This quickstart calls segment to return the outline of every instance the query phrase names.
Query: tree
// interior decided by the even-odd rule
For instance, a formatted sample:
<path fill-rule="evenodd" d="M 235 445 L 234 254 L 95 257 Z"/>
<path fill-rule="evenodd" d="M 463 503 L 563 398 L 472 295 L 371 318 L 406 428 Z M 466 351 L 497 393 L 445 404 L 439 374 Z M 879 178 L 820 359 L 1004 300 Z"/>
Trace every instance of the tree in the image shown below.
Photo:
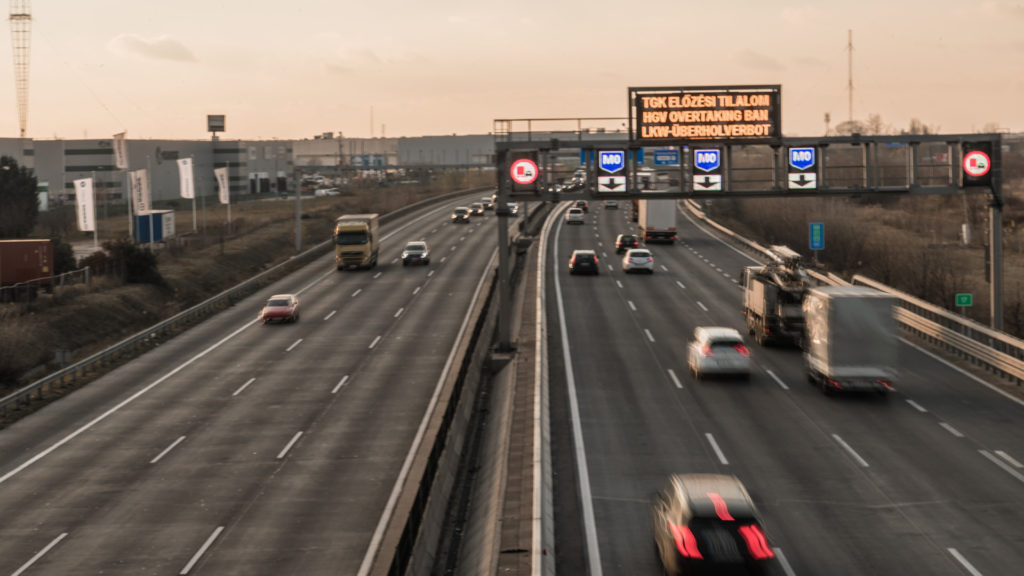
<path fill-rule="evenodd" d="M 16 160 L 9 156 L 1 156 L 0 161 L 0 238 L 25 238 L 31 234 L 36 224 L 39 213 L 37 190 L 37 179 L 31 169 L 19 166 Z"/>

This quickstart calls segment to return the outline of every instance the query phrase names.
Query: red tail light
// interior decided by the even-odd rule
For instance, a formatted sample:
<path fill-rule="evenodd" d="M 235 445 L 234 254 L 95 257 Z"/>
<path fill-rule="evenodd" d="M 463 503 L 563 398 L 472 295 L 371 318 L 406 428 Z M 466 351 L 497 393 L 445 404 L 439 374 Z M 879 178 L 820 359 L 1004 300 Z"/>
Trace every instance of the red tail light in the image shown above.
<path fill-rule="evenodd" d="M 705 345 L 702 349 L 702 355 L 708 357 L 714 356 L 714 355 L 710 346 L 711 345 Z"/>
<path fill-rule="evenodd" d="M 750 355 L 749 351 L 745 345 L 741 344 L 737 344 L 733 346 L 741 355 L 745 357 L 749 357 Z"/>
<path fill-rule="evenodd" d="M 669 526 L 673 534 L 677 549 L 682 556 L 686 558 L 703 559 L 703 558 L 698 548 L 696 540 L 691 530 L 686 526 L 679 526 L 669 522 Z"/>
<path fill-rule="evenodd" d="M 739 533 L 743 538 L 753 559 L 758 560 L 762 560 L 769 559 L 774 557 L 774 553 L 768 544 L 765 536 L 759 527 L 755 524 L 739 527 Z"/>

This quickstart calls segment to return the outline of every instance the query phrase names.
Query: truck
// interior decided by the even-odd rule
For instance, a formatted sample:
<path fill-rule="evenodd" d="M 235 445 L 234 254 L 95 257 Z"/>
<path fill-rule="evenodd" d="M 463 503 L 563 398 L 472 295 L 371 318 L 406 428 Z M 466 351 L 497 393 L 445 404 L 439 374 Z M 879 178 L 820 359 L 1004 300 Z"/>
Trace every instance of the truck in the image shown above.
<path fill-rule="evenodd" d="M 638 209 L 638 228 L 640 236 L 645 243 L 662 242 L 672 243 L 676 241 L 677 237 L 676 219 L 677 199 L 640 199 Z"/>
<path fill-rule="evenodd" d="M 895 298 L 881 291 L 866 286 L 824 286 L 808 288 L 803 305 L 806 327 L 804 358 L 810 383 L 819 386 L 826 395 L 842 391 L 873 391 L 884 395 L 894 389 L 894 381 L 897 377 L 899 340 L 894 312 Z"/>
<path fill-rule="evenodd" d="M 338 271 L 351 268 L 368 269 L 377 266 L 380 239 L 379 230 L 379 215 L 375 214 L 352 214 L 340 216 L 336 220 L 333 235 L 335 246 L 335 261 Z"/>
<path fill-rule="evenodd" d="M 805 294 L 811 283 L 801 264 L 800 254 L 785 246 L 774 245 L 767 250 L 771 259 L 766 265 L 744 267 L 742 274 L 743 300 L 743 313 L 745 317 L 747 332 L 761 345 L 777 344 L 802 346 L 805 324 L 802 306 Z"/>

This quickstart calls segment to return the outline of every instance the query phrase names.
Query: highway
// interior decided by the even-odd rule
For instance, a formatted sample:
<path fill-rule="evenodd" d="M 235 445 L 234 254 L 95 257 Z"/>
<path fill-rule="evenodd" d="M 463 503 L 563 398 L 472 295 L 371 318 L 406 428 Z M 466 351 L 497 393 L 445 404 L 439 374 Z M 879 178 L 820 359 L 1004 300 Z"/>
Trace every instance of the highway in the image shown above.
<path fill-rule="evenodd" d="M 559 574 L 662 574 L 653 546 L 649 501 L 671 473 L 708 472 L 736 474 L 747 486 L 761 511 L 777 560 L 772 573 L 792 575 L 997 575 L 1020 573 L 1024 560 L 1024 406 L 906 342 L 900 345 L 902 368 L 897 391 L 886 398 L 870 395 L 828 397 L 809 385 L 797 349 L 763 348 L 749 341 L 754 367 L 750 381 L 697 381 L 687 373 L 686 344 L 696 325 L 725 325 L 744 331 L 739 274 L 753 260 L 705 232 L 697 222 L 680 212 L 680 243 L 652 246 L 657 271 L 652 275 L 624 275 L 614 250 L 615 235 L 637 229 L 627 218 L 628 208 L 605 210 L 595 201 L 584 226 L 566 226 L 559 218 L 551 228 L 545 268 L 555 490 L 556 559 Z M 575 248 L 597 249 L 603 267 L 599 276 L 569 276 L 568 255 Z"/>
<path fill-rule="evenodd" d="M 220 314 L 3 431 L 0 442 L 0 574 L 363 574 L 371 563 L 426 414 L 451 361 L 453 346 L 464 326 L 482 278 L 490 271 L 496 244 L 493 212 L 464 226 L 449 223 L 451 207 L 477 199 L 468 197 L 448 201 L 382 225 L 381 263 L 375 270 L 336 272 L 332 254 L 262 290 Z M 264 325 L 255 318 L 267 296 L 284 292 L 299 293 L 302 319 L 294 324 Z M 432 248 L 430 265 L 403 268 L 398 256 L 406 240 L 425 239 Z"/>

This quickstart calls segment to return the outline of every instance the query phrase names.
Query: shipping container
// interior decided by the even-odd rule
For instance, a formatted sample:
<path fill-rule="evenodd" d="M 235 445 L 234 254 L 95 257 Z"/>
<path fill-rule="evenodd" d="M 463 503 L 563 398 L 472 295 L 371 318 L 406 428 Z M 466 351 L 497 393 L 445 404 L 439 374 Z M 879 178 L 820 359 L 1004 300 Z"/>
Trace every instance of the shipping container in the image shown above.
<path fill-rule="evenodd" d="M 48 279 L 53 273 L 53 243 L 48 239 L 12 239 L 8 240 L 0 240 L 0 286 L 7 286 L 34 280 L 47 279 L 45 283 L 49 283 Z"/>

